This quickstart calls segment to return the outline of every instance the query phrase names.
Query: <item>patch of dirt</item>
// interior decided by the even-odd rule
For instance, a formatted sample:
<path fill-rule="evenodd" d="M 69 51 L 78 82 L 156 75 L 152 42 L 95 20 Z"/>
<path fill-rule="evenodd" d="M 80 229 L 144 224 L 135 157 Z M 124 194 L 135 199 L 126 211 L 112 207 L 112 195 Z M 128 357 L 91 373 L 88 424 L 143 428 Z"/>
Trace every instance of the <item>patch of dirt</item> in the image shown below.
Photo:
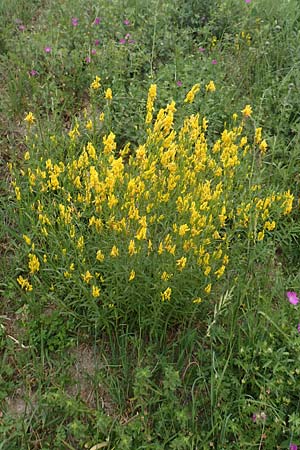
<path fill-rule="evenodd" d="M 96 375 L 100 372 L 99 371 L 104 370 L 103 358 L 101 358 L 101 354 L 91 347 L 85 344 L 80 344 L 78 347 L 70 351 L 71 357 L 74 358 L 74 363 L 71 369 L 71 377 L 73 378 L 74 384 L 68 388 L 68 394 L 72 396 L 79 396 L 91 408 L 97 408 L 97 400 L 100 401 L 103 409 L 108 415 L 112 415 L 115 409 L 112 401 L 106 389 L 101 384 L 96 381 L 100 377 Z"/>

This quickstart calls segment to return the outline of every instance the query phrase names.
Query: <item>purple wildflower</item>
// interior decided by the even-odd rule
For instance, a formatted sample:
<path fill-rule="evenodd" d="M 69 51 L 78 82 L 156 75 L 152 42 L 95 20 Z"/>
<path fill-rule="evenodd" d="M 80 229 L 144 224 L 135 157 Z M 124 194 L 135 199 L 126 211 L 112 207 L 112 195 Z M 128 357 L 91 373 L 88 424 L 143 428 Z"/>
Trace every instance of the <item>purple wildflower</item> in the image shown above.
<path fill-rule="evenodd" d="M 97 39 L 94 41 L 94 45 L 97 46 L 100 44 L 100 40 L 98 39 Z"/>
<path fill-rule="evenodd" d="M 128 32 L 125 36 L 125 39 L 128 40 L 131 36 Z"/>
<path fill-rule="evenodd" d="M 297 330 L 299 334 L 300 332 L 300 323 L 298 323 Z"/>
<path fill-rule="evenodd" d="M 38 73 L 36 70 L 32 69 L 29 73 L 29 75 L 33 77 L 39 74 Z"/>
<path fill-rule="evenodd" d="M 289 450 L 298 450 L 298 446 L 295 444 L 291 443 L 289 447 Z"/>
<path fill-rule="evenodd" d="M 134 44 L 135 42 L 136 41 L 131 39 L 127 42 L 130 44 Z"/>
<path fill-rule="evenodd" d="M 250 2 L 251 4 L 251 0 L 245 0 L 245 3 L 249 4 Z"/>
<path fill-rule="evenodd" d="M 88 55 L 85 59 L 86 63 L 88 63 L 88 65 L 91 61 L 90 55 L 89 57 Z"/>
<path fill-rule="evenodd" d="M 214 65 L 216 65 L 217 64 L 217 60 L 215 59 L 213 59 L 211 63 Z"/>
<path fill-rule="evenodd" d="M 130 21 L 127 19 L 126 18 L 123 22 L 124 25 L 129 26 L 130 25 Z"/>
<path fill-rule="evenodd" d="M 178 87 L 181 87 L 183 84 L 181 80 L 178 80 L 177 83 L 176 83 Z"/>
<path fill-rule="evenodd" d="M 51 47 L 48 47 L 48 46 L 44 48 L 44 50 L 46 53 L 50 53 L 52 51 Z"/>
<path fill-rule="evenodd" d="M 96 17 L 94 21 L 94 25 L 99 25 L 101 21 L 101 18 L 100 17 Z"/>
<path fill-rule="evenodd" d="M 205 48 L 201 47 L 200 48 L 199 46 L 198 51 L 202 53 L 205 51 Z"/>
<path fill-rule="evenodd" d="M 25 31 L 26 27 L 22 24 L 21 25 L 20 24 L 18 28 L 20 32 L 21 30 L 22 32 Z"/>
<path fill-rule="evenodd" d="M 74 27 L 78 26 L 79 20 L 78 18 L 73 17 L 71 21 L 72 21 L 72 24 Z"/>
<path fill-rule="evenodd" d="M 293 291 L 288 291 L 286 295 L 287 295 L 288 301 L 293 305 L 297 305 L 299 301 L 299 298 L 297 297 L 297 293 Z"/>
<path fill-rule="evenodd" d="M 119 40 L 119 43 L 122 44 L 126 44 L 126 39 L 123 38 Z"/>
<path fill-rule="evenodd" d="M 251 420 L 255 423 L 257 418 L 256 414 L 253 414 L 251 418 Z"/>
<path fill-rule="evenodd" d="M 92 49 L 91 52 L 92 55 L 95 55 L 96 53 L 96 49 Z"/>

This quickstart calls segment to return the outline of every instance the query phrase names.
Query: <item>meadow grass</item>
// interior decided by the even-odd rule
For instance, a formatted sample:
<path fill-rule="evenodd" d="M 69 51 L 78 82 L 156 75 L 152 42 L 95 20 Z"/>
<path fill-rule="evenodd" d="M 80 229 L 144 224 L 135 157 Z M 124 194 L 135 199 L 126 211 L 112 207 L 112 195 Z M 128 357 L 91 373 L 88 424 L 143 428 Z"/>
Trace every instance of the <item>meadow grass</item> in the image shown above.
<path fill-rule="evenodd" d="M 145 1 L 85 1 L 79 0 L 31 2 L 3 0 L 0 6 L 1 28 L 0 34 L 1 109 L 0 174 L 2 220 L 0 231 L 1 270 L 0 353 L 0 449 L 179 449 L 297 449 L 300 444 L 300 421 L 298 380 L 300 355 L 298 302 L 299 282 L 299 143 L 300 17 L 297 1 L 245 0 L 171 2 Z"/>

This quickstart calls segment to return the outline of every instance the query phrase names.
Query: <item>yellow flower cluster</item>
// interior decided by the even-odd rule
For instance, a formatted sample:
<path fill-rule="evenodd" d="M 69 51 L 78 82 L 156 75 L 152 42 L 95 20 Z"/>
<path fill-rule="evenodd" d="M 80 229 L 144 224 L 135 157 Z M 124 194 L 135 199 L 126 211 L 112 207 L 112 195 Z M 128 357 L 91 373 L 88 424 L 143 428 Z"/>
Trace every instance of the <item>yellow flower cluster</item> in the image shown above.
<path fill-rule="evenodd" d="M 114 309 L 128 291 L 134 297 L 138 281 L 143 283 L 138 295 L 149 302 L 149 296 L 165 304 L 177 300 L 177 293 L 182 292 L 183 301 L 198 306 L 212 292 L 215 283 L 225 275 L 230 259 L 230 244 L 233 237 L 241 234 L 255 241 L 261 241 L 274 230 L 280 216 L 291 213 L 294 198 L 291 193 L 264 195 L 261 185 L 245 187 L 245 177 L 253 156 L 248 137 L 244 135 L 245 118 L 252 115 L 251 105 L 245 105 L 239 125 L 237 115 L 233 118 L 235 126 L 224 130 L 213 144 L 207 138 L 208 120 L 198 113 L 185 117 L 181 127 L 174 127 L 176 106 L 173 100 L 153 118 L 156 85 L 151 85 L 148 95 L 146 116 L 147 136 L 143 142 L 132 150 L 129 144 L 118 150 L 113 131 L 101 136 L 103 141 L 81 143 L 80 136 L 86 134 L 86 117 L 83 124 L 76 123 L 70 133 L 69 149 L 64 160 L 42 159 L 35 161 L 33 157 L 24 161 L 24 168 L 15 187 L 17 200 L 28 203 L 23 209 L 29 211 L 36 229 L 40 236 L 40 252 L 45 253 L 45 248 L 51 249 L 43 260 L 44 265 L 51 263 L 56 266 L 51 279 L 51 271 L 47 272 L 51 289 L 58 283 L 73 283 L 93 301 L 100 302 L 109 309 Z M 38 257 L 31 248 L 28 264 L 29 276 L 42 271 Z M 257 128 L 252 141 L 263 153 L 266 149 L 261 128 Z M 186 96 L 185 102 L 190 104 L 201 87 L 197 83 Z M 29 291 L 33 288 L 28 279 L 20 277 L 16 280 L 24 290 Z M 206 91 L 215 91 L 215 85 L 211 80 L 206 87 Z M 100 81 L 97 76 L 90 88 L 98 89 Z M 30 245 L 32 240 L 24 234 L 25 244 Z M 106 90 L 106 99 L 110 99 L 111 91 Z M 75 153 L 73 140 L 77 137 Z"/>

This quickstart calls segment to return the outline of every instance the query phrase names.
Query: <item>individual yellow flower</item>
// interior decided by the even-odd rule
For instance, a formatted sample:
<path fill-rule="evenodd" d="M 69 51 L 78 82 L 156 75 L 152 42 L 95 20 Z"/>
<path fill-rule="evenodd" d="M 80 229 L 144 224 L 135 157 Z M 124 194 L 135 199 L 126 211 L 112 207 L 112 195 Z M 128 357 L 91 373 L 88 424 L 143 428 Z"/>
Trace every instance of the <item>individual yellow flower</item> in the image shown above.
<path fill-rule="evenodd" d="M 263 230 L 259 232 L 257 236 L 257 240 L 259 241 L 262 241 L 264 238 L 264 230 Z"/>
<path fill-rule="evenodd" d="M 252 109 L 250 105 L 248 103 L 248 106 L 247 104 L 241 112 L 243 113 L 244 117 L 250 117 L 252 113 Z"/>
<path fill-rule="evenodd" d="M 268 147 L 268 145 L 265 139 L 263 140 L 262 140 L 259 146 L 260 151 L 263 153 L 265 153 Z"/>
<path fill-rule="evenodd" d="M 208 295 L 211 291 L 211 283 L 209 283 L 204 289 L 204 290 Z"/>
<path fill-rule="evenodd" d="M 99 121 L 102 122 L 104 121 L 105 116 L 104 112 L 101 112 L 99 116 Z"/>
<path fill-rule="evenodd" d="M 15 190 L 16 200 L 19 201 L 21 200 L 21 195 L 20 188 L 17 186 L 15 186 Z"/>
<path fill-rule="evenodd" d="M 27 122 L 29 126 L 33 125 L 35 121 L 35 117 L 32 112 L 29 112 L 25 117 L 24 121 L 26 121 Z"/>
<path fill-rule="evenodd" d="M 101 78 L 97 76 L 96 76 L 94 81 L 91 83 L 90 88 L 94 90 L 97 90 L 101 87 L 100 80 L 101 82 Z"/>
<path fill-rule="evenodd" d="M 111 88 L 108 88 L 105 93 L 105 99 L 108 100 L 112 100 L 112 92 Z"/>
<path fill-rule="evenodd" d="M 222 265 L 218 270 L 214 272 L 218 279 L 219 278 L 224 274 L 225 269 L 225 265 Z"/>
<path fill-rule="evenodd" d="M 200 304 L 202 301 L 201 297 L 198 297 L 194 299 L 193 302 L 195 304 Z"/>
<path fill-rule="evenodd" d="M 117 247 L 114 245 L 111 250 L 110 255 L 113 257 L 117 257 L 119 255 L 119 251 Z"/>
<path fill-rule="evenodd" d="M 161 276 L 161 278 L 163 281 L 167 281 L 174 275 L 170 273 L 169 273 L 165 271 L 164 271 Z"/>
<path fill-rule="evenodd" d="M 135 277 L 135 271 L 133 270 L 131 270 L 129 277 L 129 281 L 132 281 Z"/>
<path fill-rule="evenodd" d="M 86 123 L 86 129 L 88 130 L 92 130 L 93 128 L 93 123 L 91 119 Z"/>
<path fill-rule="evenodd" d="M 30 237 L 24 234 L 23 233 L 23 238 L 27 245 L 31 245 L 31 241 Z"/>
<path fill-rule="evenodd" d="M 128 252 L 130 256 L 132 256 L 137 253 L 137 251 L 135 247 L 135 243 L 134 240 L 130 240 L 130 242 L 128 248 Z"/>
<path fill-rule="evenodd" d="M 266 221 L 264 225 L 264 229 L 265 229 L 269 231 L 273 231 L 274 230 L 276 226 L 276 222 L 273 220 L 272 222 L 268 221 Z"/>
<path fill-rule="evenodd" d="M 161 292 L 161 297 L 162 301 L 170 301 L 172 290 L 169 286 L 164 292 Z"/>
<path fill-rule="evenodd" d="M 187 259 L 186 257 L 182 257 L 176 261 L 176 264 L 179 271 L 182 271 L 186 265 Z"/>
<path fill-rule="evenodd" d="M 96 255 L 96 259 L 101 262 L 103 262 L 105 258 L 105 257 L 101 250 L 98 250 Z"/>
<path fill-rule="evenodd" d="M 87 270 L 85 274 L 81 274 L 81 276 L 84 282 L 86 282 L 88 284 L 93 277 L 93 275 L 88 271 Z"/>
<path fill-rule="evenodd" d="M 32 291 L 33 287 L 32 286 L 29 282 L 27 278 L 24 278 L 20 275 L 17 279 L 18 284 L 22 287 L 21 288 L 25 290 L 26 291 Z"/>
<path fill-rule="evenodd" d="M 210 81 L 205 87 L 207 92 L 212 92 L 216 91 L 216 88 L 214 83 L 211 79 Z"/>
<path fill-rule="evenodd" d="M 94 285 L 92 287 L 92 295 L 94 298 L 98 298 L 100 295 L 100 288 Z"/>
<path fill-rule="evenodd" d="M 209 275 L 211 271 L 211 267 L 209 266 L 207 266 L 204 271 L 204 275 L 207 276 Z"/>
<path fill-rule="evenodd" d="M 184 101 L 186 103 L 192 103 L 194 100 L 196 94 L 200 89 L 200 84 L 196 83 L 192 88 L 187 94 Z"/>
<path fill-rule="evenodd" d="M 30 274 L 34 274 L 34 273 L 39 271 L 40 265 L 40 263 L 38 259 L 35 254 L 29 253 L 28 257 L 29 261 L 28 262 L 28 266 L 30 270 Z"/>
<path fill-rule="evenodd" d="M 24 160 L 26 160 L 26 161 L 30 159 L 30 154 L 28 150 L 27 152 L 25 152 L 24 156 Z"/>
<path fill-rule="evenodd" d="M 178 230 L 179 237 L 180 236 L 184 236 L 190 229 L 187 224 L 183 224 L 182 226 L 181 224 Z"/>

